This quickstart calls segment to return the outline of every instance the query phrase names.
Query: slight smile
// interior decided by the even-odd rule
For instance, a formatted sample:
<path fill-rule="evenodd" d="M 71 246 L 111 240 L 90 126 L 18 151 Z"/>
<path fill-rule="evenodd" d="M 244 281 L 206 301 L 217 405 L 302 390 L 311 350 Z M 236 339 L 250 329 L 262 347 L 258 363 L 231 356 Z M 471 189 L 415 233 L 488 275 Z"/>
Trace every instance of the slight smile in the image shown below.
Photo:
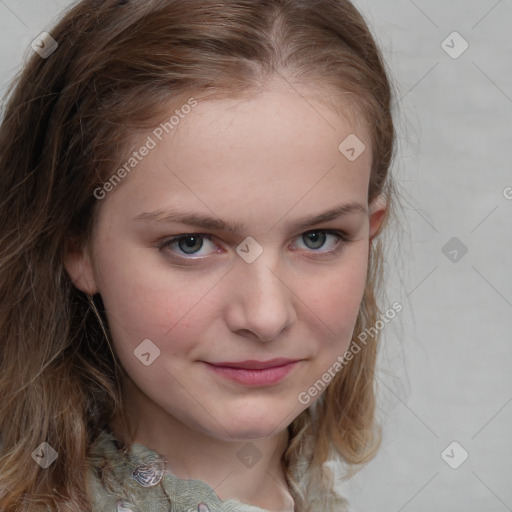
<path fill-rule="evenodd" d="M 276 384 L 289 374 L 296 367 L 301 360 L 278 358 L 273 360 L 265 361 L 249 360 L 237 362 L 223 362 L 215 363 L 205 362 L 208 367 L 217 374 L 232 381 L 248 386 L 264 386 Z"/>

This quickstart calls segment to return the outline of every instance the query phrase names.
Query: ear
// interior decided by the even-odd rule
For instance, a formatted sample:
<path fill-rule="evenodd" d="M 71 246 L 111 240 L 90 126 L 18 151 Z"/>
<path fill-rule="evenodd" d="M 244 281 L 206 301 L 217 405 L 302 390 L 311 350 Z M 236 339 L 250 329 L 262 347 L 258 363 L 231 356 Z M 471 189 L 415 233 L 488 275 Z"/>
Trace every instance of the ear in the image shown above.
<path fill-rule="evenodd" d="M 370 224 L 369 237 L 370 243 L 374 237 L 378 236 L 381 227 L 386 214 L 388 205 L 383 195 L 379 195 L 373 199 L 369 206 Z"/>
<path fill-rule="evenodd" d="M 98 292 L 98 289 L 94 275 L 89 249 L 88 247 L 82 247 L 73 239 L 68 238 L 65 242 L 63 260 L 64 266 L 69 276 L 75 287 L 89 295 L 93 295 Z"/>

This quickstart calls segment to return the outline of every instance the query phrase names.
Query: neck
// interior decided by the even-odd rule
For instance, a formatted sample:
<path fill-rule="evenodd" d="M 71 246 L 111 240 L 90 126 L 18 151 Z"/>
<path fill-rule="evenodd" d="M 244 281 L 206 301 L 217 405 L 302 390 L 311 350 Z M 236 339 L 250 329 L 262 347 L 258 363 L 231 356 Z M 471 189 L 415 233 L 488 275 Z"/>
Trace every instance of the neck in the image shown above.
<path fill-rule="evenodd" d="M 207 483 L 222 500 L 233 499 L 274 512 L 294 512 L 294 504 L 287 485 L 282 458 L 288 443 L 288 433 L 287 429 L 272 437 L 247 441 L 234 441 L 215 438 L 186 425 L 167 413 L 138 390 L 129 393 L 127 414 L 129 418 L 137 418 L 138 422 L 134 430 L 134 441 L 158 453 L 168 461 L 166 471 L 181 479 L 196 479 Z M 114 433 L 123 434 L 120 423 L 115 419 L 110 425 Z M 126 387 L 135 388 L 133 384 Z"/>

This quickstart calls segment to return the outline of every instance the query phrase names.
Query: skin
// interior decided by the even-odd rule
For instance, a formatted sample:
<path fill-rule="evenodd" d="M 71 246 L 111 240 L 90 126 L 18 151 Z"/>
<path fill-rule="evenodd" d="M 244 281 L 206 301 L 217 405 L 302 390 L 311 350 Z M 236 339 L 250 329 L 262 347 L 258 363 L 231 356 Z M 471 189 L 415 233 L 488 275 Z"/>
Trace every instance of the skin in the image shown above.
<path fill-rule="evenodd" d="M 370 241 L 376 234 L 386 209 L 382 199 L 369 205 L 367 199 L 371 163 L 370 138 L 364 128 L 315 99 L 308 89 L 271 84 L 250 99 L 202 100 L 171 134 L 167 135 L 103 201 L 91 244 L 82 252 L 69 248 L 65 265 L 74 285 L 89 294 L 100 293 L 106 308 L 115 350 L 130 377 L 126 386 L 127 408 L 137 422 L 136 441 L 168 458 L 167 470 L 181 478 L 201 479 L 213 487 L 221 499 L 232 498 L 273 511 L 294 510 L 280 461 L 288 441 L 287 427 L 307 406 L 298 401 L 298 394 L 309 389 L 349 346 L 364 289 Z M 266 361 L 279 356 L 301 360 L 283 380 L 271 386 L 249 387 L 230 381 L 212 371 L 206 362 L 257 360 Z M 182 223 L 133 220 L 138 214 L 158 209 L 180 208 L 245 225 L 238 235 Z M 313 216 L 350 201 L 362 203 L 367 213 L 356 212 L 299 230 L 286 225 L 306 216 Z M 197 254 L 187 254 L 184 242 L 159 249 L 158 240 L 191 233 L 211 235 L 193 248 Z M 338 145 L 353 132 L 366 144 L 366 150 L 352 163 L 339 152 Z M 235 250 L 248 235 L 254 238 L 264 251 L 253 263 L 246 263 Z M 146 367 L 133 352 L 147 338 L 160 349 L 160 356 Z M 263 456 L 253 467 L 245 468 L 236 453 L 250 441 Z M 320 229 L 344 230 L 351 241 L 345 242 Z M 321 240 L 310 239 L 303 233 L 316 230 Z M 140 147 L 146 139 L 147 133 L 133 147 Z"/>

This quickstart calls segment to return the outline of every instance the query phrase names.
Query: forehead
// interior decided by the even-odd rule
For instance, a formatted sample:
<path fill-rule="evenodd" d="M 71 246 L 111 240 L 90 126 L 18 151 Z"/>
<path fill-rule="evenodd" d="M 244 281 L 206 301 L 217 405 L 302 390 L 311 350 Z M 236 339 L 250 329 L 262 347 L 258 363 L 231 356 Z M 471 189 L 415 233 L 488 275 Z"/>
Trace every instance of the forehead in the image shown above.
<path fill-rule="evenodd" d="M 179 106 L 162 113 L 162 122 L 153 129 L 135 138 L 127 157 L 151 139 L 151 148 L 103 205 L 106 209 L 125 208 L 138 215 L 144 209 L 166 208 L 177 204 L 206 213 L 223 213 L 230 217 L 252 213 L 253 221 L 264 212 L 268 216 L 277 217 L 296 203 L 298 209 L 315 208 L 319 201 L 330 201 L 333 206 L 356 197 L 365 201 L 371 165 L 371 152 L 369 136 L 362 121 L 347 107 L 321 92 L 295 86 L 278 87 L 274 86 L 242 98 L 197 98 L 194 108 L 181 110 Z M 339 148 L 340 143 L 352 135 L 367 147 L 355 161 L 349 161 Z M 173 129 L 168 123 L 174 113 Z"/>

